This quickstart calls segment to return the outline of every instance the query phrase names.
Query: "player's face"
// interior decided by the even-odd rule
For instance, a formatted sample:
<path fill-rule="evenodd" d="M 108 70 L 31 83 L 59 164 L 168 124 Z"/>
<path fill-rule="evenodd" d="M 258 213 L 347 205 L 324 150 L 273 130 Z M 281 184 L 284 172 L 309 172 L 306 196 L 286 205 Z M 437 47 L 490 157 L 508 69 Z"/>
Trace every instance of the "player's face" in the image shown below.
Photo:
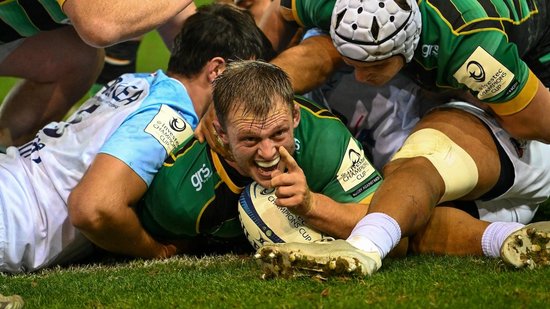
<path fill-rule="evenodd" d="M 222 138 L 228 144 L 236 163 L 236 167 L 241 174 L 252 178 L 261 185 L 265 187 L 270 187 L 271 173 L 282 164 L 278 148 L 283 145 L 292 155 L 295 148 L 293 129 L 299 124 L 299 111 L 296 105 L 293 113 L 287 105 L 282 103 L 278 103 L 263 121 L 251 115 L 243 115 L 239 110 L 228 117 L 226 132 Z"/>
<path fill-rule="evenodd" d="M 370 62 L 363 62 L 350 59 L 344 57 L 344 61 L 349 65 L 354 67 L 355 77 L 357 81 L 363 83 L 374 86 L 382 86 L 391 80 L 401 69 L 404 65 L 404 58 L 398 54 L 389 58 L 383 60 Z"/>

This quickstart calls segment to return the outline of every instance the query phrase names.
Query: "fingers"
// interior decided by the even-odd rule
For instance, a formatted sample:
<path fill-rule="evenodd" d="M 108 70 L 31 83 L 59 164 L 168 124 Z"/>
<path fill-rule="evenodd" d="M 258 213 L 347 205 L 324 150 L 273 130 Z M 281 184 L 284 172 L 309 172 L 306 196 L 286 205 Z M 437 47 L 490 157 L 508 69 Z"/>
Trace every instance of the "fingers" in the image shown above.
<path fill-rule="evenodd" d="M 205 137 L 203 133 L 204 127 L 203 129 L 202 121 L 200 121 L 195 130 L 194 133 L 195 138 L 201 143 L 202 143 L 205 141 Z"/>
<path fill-rule="evenodd" d="M 286 167 L 288 173 L 296 172 L 299 168 L 300 169 L 296 161 L 295 160 L 286 149 L 285 147 L 281 146 L 279 148 L 279 153 L 281 157 L 281 162 L 284 164 L 279 164 L 279 168 L 282 172 L 284 172 Z M 282 170 L 280 168 L 281 166 L 283 166 Z"/>

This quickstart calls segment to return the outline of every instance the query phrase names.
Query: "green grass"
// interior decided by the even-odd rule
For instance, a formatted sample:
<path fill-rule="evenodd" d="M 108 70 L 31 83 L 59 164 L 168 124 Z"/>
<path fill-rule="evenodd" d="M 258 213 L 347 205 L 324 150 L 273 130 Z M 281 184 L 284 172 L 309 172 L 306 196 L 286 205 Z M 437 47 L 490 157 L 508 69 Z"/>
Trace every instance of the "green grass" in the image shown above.
<path fill-rule="evenodd" d="M 188 256 L 181 256 L 162 261 L 151 261 L 102 258 L 91 263 L 50 269 L 31 274 L 17 275 L 0 275 L 0 293 L 7 295 L 16 293 L 22 295 L 27 304 L 26 308 L 363 308 L 367 306 L 375 308 L 401 307 L 409 308 L 550 308 L 550 268 L 532 271 L 516 270 L 507 267 L 496 259 L 447 257 L 415 256 L 399 259 L 386 259 L 382 270 L 372 277 L 364 279 L 331 278 L 327 281 L 308 278 L 266 281 L 259 279 L 261 270 L 249 256 L 227 254 L 200 258 Z M 137 71 L 150 72 L 166 66 L 168 52 L 154 31 L 146 36 L 139 50 Z M 0 101 L 17 80 L 9 78 L 0 78 Z M 550 220 L 550 208 L 548 202 L 537 215 L 536 220 Z"/>
<path fill-rule="evenodd" d="M 367 306 L 377 308 L 399 307 L 410 308 L 548 308 L 550 301 L 548 290 L 550 283 L 550 268 L 535 270 L 516 270 L 507 267 L 496 259 L 419 256 L 386 260 L 382 269 L 370 278 L 330 278 L 326 281 L 314 278 L 303 277 L 286 280 L 278 279 L 265 281 L 260 279 L 261 270 L 250 257 L 229 254 L 199 258 L 186 256 L 175 257 L 164 261 L 121 261 L 105 265 L 96 264 L 46 270 L 33 274 L 0 277 L 0 290 L 5 294 L 18 293 L 26 300 L 28 308 L 363 308 Z"/>

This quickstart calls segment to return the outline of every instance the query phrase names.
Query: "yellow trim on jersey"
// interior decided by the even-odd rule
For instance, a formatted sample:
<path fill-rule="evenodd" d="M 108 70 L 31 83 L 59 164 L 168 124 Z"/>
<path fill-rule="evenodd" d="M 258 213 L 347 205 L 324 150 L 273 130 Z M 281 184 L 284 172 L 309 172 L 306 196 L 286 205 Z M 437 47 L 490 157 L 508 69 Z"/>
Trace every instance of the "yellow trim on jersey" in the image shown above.
<path fill-rule="evenodd" d="M 539 80 L 534 74 L 531 70 L 529 70 L 528 79 L 525 85 L 518 95 L 511 100 L 506 102 L 497 104 L 493 103 L 488 103 L 488 104 L 496 114 L 503 116 L 510 115 L 518 112 L 524 109 L 532 100 L 536 94 L 538 90 L 539 84 Z"/>
<path fill-rule="evenodd" d="M 359 202 L 359 204 L 369 204 L 369 206 L 374 195 L 374 194 L 376 191 L 372 193 Z"/>
<path fill-rule="evenodd" d="M 67 0 L 57 0 L 58 3 L 61 8 L 63 5 L 66 1 Z"/>
<path fill-rule="evenodd" d="M 210 149 L 214 165 L 220 177 L 223 181 L 233 193 L 238 194 L 240 194 L 244 188 L 245 187 L 238 187 L 231 179 L 228 175 L 221 162 L 218 154 L 212 150 Z"/>
<path fill-rule="evenodd" d="M 200 224 L 202 216 L 205 211 L 215 199 L 217 197 L 214 195 L 211 199 L 207 201 L 201 210 L 198 216 L 197 217 L 195 224 L 195 230 L 196 234 L 199 234 L 200 232 Z M 216 186 L 216 188 L 221 184 L 221 180 Z"/>

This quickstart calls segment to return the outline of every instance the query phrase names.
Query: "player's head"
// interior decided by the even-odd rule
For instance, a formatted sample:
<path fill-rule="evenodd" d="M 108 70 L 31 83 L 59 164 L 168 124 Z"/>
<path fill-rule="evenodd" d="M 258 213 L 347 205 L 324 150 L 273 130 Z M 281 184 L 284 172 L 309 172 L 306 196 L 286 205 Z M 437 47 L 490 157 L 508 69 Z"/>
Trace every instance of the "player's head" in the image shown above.
<path fill-rule="evenodd" d="M 331 37 L 335 46 L 341 55 L 345 57 L 355 67 L 354 62 L 376 62 L 380 61 L 405 63 L 411 61 L 418 43 L 421 31 L 421 16 L 416 0 L 337 0 L 333 10 L 330 31 Z"/>
<path fill-rule="evenodd" d="M 288 76 L 283 70 L 274 65 L 260 61 L 239 61 L 229 63 L 224 72 L 215 79 L 213 93 L 214 106 L 218 120 L 214 124 L 223 143 L 228 146 L 235 161 L 235 166 L 242 175 L 251 177 L 263 186 L 270 187 L 271 172 L 276 169 L 280 161 L 279 146 L 283 146 L 292 154 L 295 148 L 293 130 L 298 125 L 300 118 L 299 108 L 293 101 L 293 89 Z"/>
<path fill-rule="evenodd" d="M 261 59 L 270 60 L 274 54 L 272 47 L 268 39 L 257 26 L 250 13 L 233 5 L 220 3 L 200 6 L 195 14 L 191 15 L 185 22 L 181 31 L 174 40 L 174 46 L 169 60 L 168 71 L 188 77 L 192 77 L 199 73 L 210 60 L 216 57 L 221 57 L 226 61 L 244 59 Z"/>

